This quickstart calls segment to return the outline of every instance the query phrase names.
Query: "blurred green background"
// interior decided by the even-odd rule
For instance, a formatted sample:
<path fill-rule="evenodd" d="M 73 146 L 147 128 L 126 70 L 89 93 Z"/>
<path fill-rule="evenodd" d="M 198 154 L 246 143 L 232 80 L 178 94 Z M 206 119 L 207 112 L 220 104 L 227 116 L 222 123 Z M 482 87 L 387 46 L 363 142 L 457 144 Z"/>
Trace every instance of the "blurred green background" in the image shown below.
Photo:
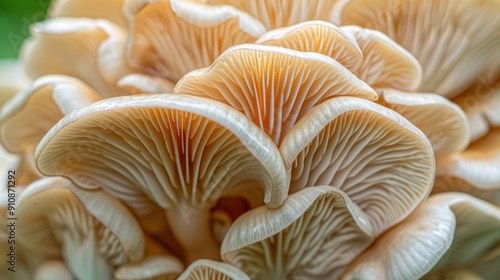
<path fill-rule="evenodd" d="M 5 58 L 13 58 L 17 57 L 19 49 L 24 39 L 29 36 L 29 25 L 35 22 L 41 21 L 45 18 L 47 8 L 50 3 L 50 0 L 0 0 L 0 59 Z"/>

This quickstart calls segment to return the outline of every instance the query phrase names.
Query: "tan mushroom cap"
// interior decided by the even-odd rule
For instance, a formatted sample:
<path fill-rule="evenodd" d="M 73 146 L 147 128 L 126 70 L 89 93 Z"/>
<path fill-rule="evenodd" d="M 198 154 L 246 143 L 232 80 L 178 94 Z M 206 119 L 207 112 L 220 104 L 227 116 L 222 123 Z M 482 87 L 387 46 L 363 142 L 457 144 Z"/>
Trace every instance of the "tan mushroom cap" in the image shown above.
<path fill-rule="evenodd" d="M 262 35 L 255 43 L 283 47 L 299 51 L 312 52 L 320 53 L 333 58 L 350 71 L 357 70 L 362 63 L 363 57 L 362 52 L 357 43 L 355 38 L 349 34 L 344 33 L 339 27 L 331 23 L 323 21 L 308 21 L 286 27 L 271 30 Z"/>
<path fill-rule="evenodd" d="M 500 203 L 500 128 L 494 128 L 485 136 L 479 140 L 472 143 L 465 151 L 439 163 L 436 172 L 436 184 L 434 192 L 453 191 L 464 191 L 492 202 L 496 203 Z"/>
<path fill-rule="evenodd" d="M 242 114 L 224 104 L 203 98 L 166 94 L 156 95 L 134 96 L 105 100 L 74 112 L 57 124 L 39 144 L 36 156 L 40 170 L 47 175 L 59 175 L 69 177 L 82 187 L 88 189 L 103 188 L 125 202 L 140 216 L 149 215 L 159 206 L 164 210 L 175 237 L 188 250 L 188 259 L 212 245 L 218 247 L 210 234 L 209 211 L 222 196 L 229 195 L 240 196 L 256 203 L 265 203 L 271 207 L 278 207 L 286 197 L 288 189 L 288 175 L 281 161 L 279 152 L 274 143 Z M 64 151 L 66 146 L 79 147 L 73 152 Z"/>
<path fill-rule="evenodd" d="M 0 108 L 7 101 L 11 98 L 16 94 L 26 88 L 30 83 L 30 78 L 27 76 L 23 65 L 20 61 L 12 59 L 0 59 Z"/>
<path fill-rule="evenodd" d="M 237 268 L 231 265 L 221 262 L 214 261 L 205 259 L 201 259 L 194 262 L 179 276 L 178 280 L 203 280 L 207 279 L 220 280 L 251 280 L 248 276 Z"/>
<path fill-rule="evenodd" d="M 151 93 L 169 93 L 173 91 L 175 85 L 169 81 L 158 77 L 154 77 L 146 75 L 140 74 L 129 74 L 120 79 L 117 83 L 117 85 L 125 90 L 134 94 Z"/>
<path fill-rule="evenodd" d="M 92 103 L 102 98 L 94 90 L 80 80 L 71 77 L 58 75 L 48 75 L 35 80 L 29 88 L 21 92 L 4 105 L 1 111 L 0 118 L 1 131 L 0 135 L 2 143 L 6 149 L 13 153 L 21 153 L 26 150 L 33 152 L 36 146 L 45 134 L 54 125 L 65 115 L 74 110 Z"/>
<path fill-rule="evenodd" d="M 275 1 L 259 0 L 208 0 L 209 3 L 214 4 L 224 4 L 233 6 L 248 13 L 259 20 L 269 29 L 271 29 L 288 26 L 310 20 L 319 20 L 330 21 L 335 20 L 334 14 L 334 8 L 338 0 L 279 0 Z"/>
<path fill-rule="evenodd" d="M 126 24 L 125 18 L 122 11 L 124 0 L 72 0 L 58 0 L 56 1 L 52 1 L 48 11 L 48 16 L 51 18 L 72 17 L 76 17 L 100 19 L 105 19 L 125 28 Z"/>
<path fill-rule="evenodd" d="M 424 77 L 418 91 L 425 92 L 434 92 L 449 98 L 454 97 L 474 82 L 477 77 L 488 69 L 490 65 L 498 65 L 500 61 L 500 53 L 497 46 L 500 45 L 500 2 L 496 0 L 485 0 L 481 1 L 471 0 L 456 1 L 450 0 L 409 0 L 405 1 L 399 0 L 392 1 L 378 0 L 355 0 L 351 1 L 343 1 L 343 7 L 338 9 L 342 16 L 342 25 L 355 25 L 381 31 L 387 35 L 414 55 L 422 65 Z"/>
<path fill-rule="evenodd" d="M 420 279 L 425 275 L 431 279 L 433 274 L 440 271 L 448 266 L 454 268 L 466 268 L 471 264 L 475 264 L 483 255 L 496 246 L 500 240 L 500 208 L 463 193 L 447 193 L 432 196 L 412 213 L 409 217 L 377 239 L 350 267 L 343 276 L 344 279 Z"/>
<path fill-rule="evenodd" d="M 363 55 L 363 63 L 356 69 L 350 69 L 356 76 L 374 88 L 391 88 L 406 91 L 414 91 L 419 88 L 422 80 L 422 68 L 419 62 L 414 56 L 383 33 L 375 30 L 365 29 L 358 26 L 342 26 L 341 30 L 350 36 L 354 37 Z"/>
<path fill-rule="evenodd" d="M 49 258 L 63 257 L 74 275 L 80 279 L 97 279 L 94 277 L 110 277 L 113 267 L 132 261 L 140 259 L 144 252 L 144 238 L 141 230 L 132 214 L 120 203 L 116 199 L 101 191 L 87 192 L 78 189 L 67 180 L 59 177 L 47 177 L 39 180 L 29 186 L 18 199 L 17 209 L 18 235 L 21 242 L 32 251 Z"/>
<path fill-rule="evenodd" d="M 253 279 L 335 279 L 345 266 L 349 264 L 362 250 L 368 246 L 374 235 L 368 218 L 341 190 L 326 185 L 302 190 L 289 196 L 282 206 L 277 209 L 270 209 L 263 207 L 253 209 L 241 216 L 232 226 L 222 245 L 221 252 L 223 260 L 238 267 Z"/>
<path fill-rule="evenodd" d="M 127 0 L 124 9 L 131 26 L 130 35 L 126 55 L 131 64 L 140 71 L 168 79 L 173 82 L 177 82 L 182 76 L 190 71 L 210 65 L 220 54 L 233 45 L 252 42 L 265 32 L 265 28 L 256 20 L 245 13 L 229 6 L 210 6 L 197 2 L 185 0 Z"/>
<path fill-rule="evenodd" d="M 421 130 L 427 137 L 431 143 L 436 158 L 443 158 L 462 151 L 470 144 L 470 127 L 465 113 L 454 103 L 439 95 L 430 93 L 411 93 L 388 89 L 379 90 L 381 96 L 380 103 L 400 114 Z"/>
<path fill-rule="evenodd" d="M 500 76 L 498 76 L 495 82 L 485 77 L 482 77 L 475 83 L 457 97 L 451 100 L 456 103 L 464 110 L 467 115 L 471 130 L 470 132 L 472 141 L 478 140 L 489 132 L 490 127 L 500 127 Z"/>
<path fill-rule="evenodd" d="M 123 30 L 110 22 L 101 19 L 71 18 L 54 18 L 33 25 L 31 29 L 32 37 L 26 41 L 22 47 L 21 56 L 29 75 L 33 78 L 55 74 L 73 76 L 87 83 L 104 97 L 109 97 L 126 94 L 126 92 L 116 87 L 117 80 L 131 71 L 126 65 L 123 53 L 125 38 L 125 34 Z"/>
<path fill-rule="evenodd" d="M 393 111 L 367 100 L 349 97 L 338 97 L 326 101 L 312 109 L 307 115 L 296 124 L 283 140 L 280 149 L 286 168 L 291 170 L 290 194 L 296 192 L 304 188 L 319 185 L 335 186 L 345 192 L 368 216 L 375 233 L 379 233 L 403 219 L 413 211 L 429 194 L 433 183 L 435 168 L 434 158 L 431 146 L 424 134 L 408 121 Z"/>
<path fill-rule="evenodd" d="M 316 105 L 330 98 L 346 95 L 375 100 L 379 97 L 375 91 L 362 81 L 357 78 L 335 60 L 321 54 L 300 52 L 280 47 L 250 44 L 233 47 L 220 56 L 210 67 L 193 71 L 182 78 L 177 84 L 174 93 L 207 97 L 225 103 L 243 113 L 270 136 L 275 143 L 280 143 L 282 139 L 294 124 Z"/>

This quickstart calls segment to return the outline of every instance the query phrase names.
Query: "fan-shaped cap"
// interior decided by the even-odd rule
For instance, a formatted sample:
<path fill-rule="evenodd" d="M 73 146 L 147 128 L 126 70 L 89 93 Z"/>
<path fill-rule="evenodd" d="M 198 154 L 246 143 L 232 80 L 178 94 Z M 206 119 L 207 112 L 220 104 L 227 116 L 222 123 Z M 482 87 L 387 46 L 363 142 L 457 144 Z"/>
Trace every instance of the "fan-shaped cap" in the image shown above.
<path fill-rule="evenodd" d="M 465 151 L 440 162 L 436 171 L 436 180 L 434 192 L 453 191 L 463 191 L 493 202 L 500 203 L 500 128 L 493 128 L 487 135 L 471 144 Z"/>
<path fill-rule="evenodd" d="M 358 26 L 342 26 L 341 30 L 350 36 L 354 37 L 363 55 L 363 63 L 356 69 L 350 69 L 354 74 L 374 88 L 390 88 L 408 91 L 414 91 L 419 88 L 422 80 L 422 67 L 416 58 L 410 53 L 391 39 L 386 35 L 376 30 L 365 29 Z"/>
<path fill-rule="evenodd" d="M 289 196 L 282 206 L 277 209 L 270 209 L 263 207 L 253 209 L 241 216 L 231 227 L 223 243 L 221 250 L 223 260 L 240 268 L 253 279 L 335 279 L 345 266 L 355 258 L 358 253 L 368 246 L 372 238 L 373 234 L 368 217 L 341 191 L 334 187 L 326 186 L 321 186 L 302 190 Z"/>
<path fill-rule="evenodd" d="M 60 120 L 65 115 L 74 110 L 92 103 L 100 99 L 100 96 L 87 85 L 79 80 L 68 76 L 52 75 L 48 75 L 35 80 L 29 88 L 19 93 L 13 98 L 2 108 L 0 116 L 1 133 L 0 134 L 1 140 L 6 149 L 14 153 L 21 153 L 25 150 L 29 150 L 33 152 L 35 147 L 48 130 Z"/>
<path fill-rule="evenodd" d="M 114 272 L 114 278 L 118 280 L 130 280 L 162 279 L 162 280 L 177 279 L 178 275 L 182 273 L 184 267 L 178 259 L 170 255 L 151 255 L 136 263 L 130 263 L 120 267 Z"/>
<path fill-rule="evenodd" d="M 197 97 L 163 94 L 110 99 L 99 102 L 70 114 L 55 126 L 40 143 L 36 155 L 40 170 L 47 175 L 61 175 L 71 178 L 80 186 L 87 189 L 103 188 L 125 202 L 140 216 L 149 215 L 159 206 L 164 210 L 176 239 L 186 248 L 188 259 L 201 252 L 219 255 L 210 232 L 210 210 L 222 196 L 236 196 L 266 204 L 271 207 L 278 207 L 286 197 L 288 189 L 288 175 L 281 160 L 277 147 L 263 132 L 243 115 L 230 107 L 212 100 Z M 208 250 L 207 244 L 211 244 L 213 250 Z"/>
<path fill-rule="evenodd" d="M 343 276 L 346 279 L 419 279 L 432 269 L 438 271 L 446 266 L 463 268 L 480 258 L 500 241 L 498 233 L 500 229 L 500 209 L 483 201 L 465 194 L 457 193 L 446 193 L 432 196 L 405 220 L 384 234 L 354 262 Z"/>
<path fill-rule="evenodd" d="M 207 97 L 227 104 L 244 114 L 270 136 L 276 143 L 280 142 L 293 125 L 309 111 L 314 106 L 330 98 L 343 95 L 360 97 L 376 101 L 378 97 L 374 90 L 356 77 L 336 61 L 324 55 L 313 53 L 306 53 L 273 46 L 251 45 L 240 45 L 232 48 L 227 51 L 216 60 L 212 66 L 194 71 L 186 75 L 178 83 L 173 91 L 176 93 Z"/>
<path fill-rule="evenodd" d="M 20 61 L 12 59 L 0 59 L 0 108 L 8 100 L 16 94 L 24 89 L 28 86 L 30 82 L 30 78 L 26 75 L 24 67 Z"/>
<path fill-rule="evenodd" d="M 203 280 L 207 279 L 220 280 L 250 280 L 250 278 L 245 274 L 237 268 L 231 265 L 224 263 L 205 259 L 201 259 L 194 262 L 179 276 L 178 280 Z"/>
<path fill-rule="evenodd" d="M 431 146 L 424 134 L 408 121 L 393 111 L 372 102 L 357 98 L 347 97 L 338 97 L 326 101 L 312 109 L 305 117 L 296 124 L 283 140 L 280 149 L 286 168 L 291 168 L 290 193 L 296 192 L 304 188 L 317 185 L 328 185 L 340 188 L 370 217 L 370 222 L 375 232 L 379 233 L 406 217 L 426 198 L 432 187 L 435 169 L 434 159 Z"/>
<path fill-rule="evenodd" d="M 479 139 L 487 134 L 491 127 L 500 127 L 500 113 L 498 109 L 500 106 L 500 76 L 498 76 L 497 81 L 490 81 L 486 78 L 481 77 L 479 80 L 457 97 L 451 100 L 456 103 L 464 110 L 467 115 L 471 130 L 470 130 L 472 142 Z"/>
<path fill-rule="evenodd" d="M 50 258 L 63 256 L 73 274 L 80 279 L 95 279 L 111 273 L 111 268 L 132 261 L 140 259 L 144 252 L 144 238 L 141 230 L 135 219 L 129 211 L 114 198 L 101 191 L 87 192 L 78 189 L 67 180 L 59 177 L 49 177 L 37 181 L 26 188 L 18 200 L 17 209 L 18 235 L 21 242 L 32 251 Z"/>
<path fill-rule="evenodd" d="M 500 61 L 500 54 L 497 47 L 500 43 L 500 2 L 493 0 L 478 1 L 474 0 L 455 1 L 451 0 L 436 1 L 432 0 L 397 0 L 393 1 L 377 0 L 356 0 L 352 1 L 343 1 L 343 7 L 338 9 L 342 15 L 342 25 L 355 25 L 381 31 L 387 35 L 414 55 L 422 65 L 423 71 L 423 79 L 418 91 L 425 92 L 435 92 L 449 98 L 454 97 L 466 88 L 491 65 L 498 65 Z"/>
<path fill-rule="evenodd" d="M 388 89 L 380 89 L 381 96 L 380 103 L 389 108 L 397 112 L 407 119 L 424 133 L 432 144 L 433 150 L 436 158 L 442 158 L 463 151 L 470 144 L 470 128 L 465 113 L 454 103 L 439 95 L 430 93 L 411 93 Z"/>
<path fill-rule="evenodd" d="M 279 0 L 275 1 L 259 0 L 209 0 L 209 3 L 214 4 L 224 4 L 231 5 L 248 13 L 262 22 L 268 29 L 272 29 L 291 25 L 310 20 L 339 21 L 334 16 L 334 8 L 338 0 Z"/>
<path fill-rule="evenodd" d="M 131 72 L 125 63 L 123 52 L 125 40 L 125 34 L 122 29 L 108 21 L 98 19 L 96 20 L 81 18 L 54 18 L 33 25 L 31 29 L 33 36 L 23 44 L 21 56 L 30 77 L 36 78 L 46 75 L 56 74 L 72 76 L 80 79 L 91 86 L 104 97 L 122 95 L 126 93 L 115 86 L 116 80 Z"/>
<path fill-rule="evenodd" d="M 164 77 L 175 83 L 185 74 L 192 70 L 208 66 L 225 50 L 233 45 L 252 42 L 264 32 L 265 28 L 256 20 L 245 13 L 229 6 L 210 6 L 197 2 L 185 0 L 128 0 L 125 4 L 125 11 L 131 24 L 130 36 L 127 49 L 127 57 L 133 66 L 142 71 L 154 75 Z"/>
<path fill-rule="evenodd" d="M 125 90 L 134 94 L 149 93 L 171 93 L 175 85 L 167 80 L 163 79 L 159 77 L 154 77 L 146 75 L 140 74 L 130 74 L 125 76 L 118 81 L 117 85 Z"/>
<path fill-rule="evenodd" d="M 126 27 L 125 19 L 122 12 L 124 0 L 99 0 L 101 1 L 93 0 L 58 0 L 56 1 L 52 1 L 48 11 L 48 16 L 52 18 L 55 17 L 79 17 L 83 18 L 106 19 L 122 27 Z"/>
<path fill-rule="evenodd" d="M 333 58 L 343 66 L 352 71 L 358 69 L 362 62 L 363 58 L 362 52 L 357 43 L 355 38 L 349 34 L 344 33 L 340 28 L 333 24 L 323 21 L 308 21 L 290 26 L 271 30 L 261 36 L 256 42 L 261 44 L 277 46 L 283 47 L 299 51 L 320 53 Z"/>

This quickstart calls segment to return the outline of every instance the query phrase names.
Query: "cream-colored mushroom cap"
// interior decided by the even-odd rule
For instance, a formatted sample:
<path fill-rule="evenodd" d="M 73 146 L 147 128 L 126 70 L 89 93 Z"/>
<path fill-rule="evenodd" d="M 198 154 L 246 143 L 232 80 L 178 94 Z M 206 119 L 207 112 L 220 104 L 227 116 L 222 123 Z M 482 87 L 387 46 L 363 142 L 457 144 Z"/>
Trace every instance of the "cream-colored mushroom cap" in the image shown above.
<path fill-rule="evenodd" d="M 114 274 L 114 278 L 118 280 L 133 280 L 160 279 L 164 280 L 175 279 L 182 273 L 184 267 L 178 259 L 170 255 L 151 255 L 136 263 L 125 264 L 117 269 Z"/>
<path fill-rule="evenodd" d="M 132 71 L 126 65 L 123 53 L 125 40 L 125 33 L 122 29 L 108 21 L 100 19 L 74 18 L 55 18 L 31 25 L 31 32 L 33 36 L 24 42 L 21 51 L 21 57 L 29 75 L 33 78 L 54 74 L 72 76 L 85 82 L 98 92 L 104 97 L 110 97 L 127 94 L 116 86 L 115 83 L 122 77 Z"/>
<path fill-rule="evenodd" d="M 361 64 L 363 59 L 363 55 L 354 36 L 345 33 L 338 27 L 331 23 L 323 21 L 307 21 L 290 26 L 271 30 L 262 35 L 255 43 L 283 47 L 299 51 L 320 53 L 333 58 L 343 66 L 351 71 L 358 69 Z"/>
<path fill-rule="evenodd" d="M 391 89 L 379 89 L 381 97 L 378 102 L 397 112 L 407 119 L 424 133 L 431 143 L 434 151 L 435 157 L 441 159 L 463 151 L 470 144 L 470 126 L 467 117 L 460 107 L 440 95 L 429 93 L 415 93 L 403 92 Z"/>
<path fill-rule="evenodd" d="M 8 100 L 16 94 L 24 89 L 28 86 L 30 82 L 30 78 L 26 75 L 25 70 L 23 65 L 20 61 L 12 59 L 0 59 L 0 108 Z"/>
<path fill-rule="evenodd" d="M 435 164 L 431 145 L 423 133 L 408 121 L 393 111 L 367 100 L 350 97 L 338 97 L 326 101 L 314 108 L 296 124 L 283 140 L 280 149 L 286 168 L 291 168 L 290 194 L 305 188 L 318 185 L 328 185 L 337 187 L 347 194 L 352 201 L 360 207 L 367 215 L 375 233 L 381 233 L 410 214 L 429 194 L 432 186 L 435 172 Z"/>
<path fill-rule="evenodd" d="M 231 265 L 221 262 L 214 261 L 205 259 L 201 259 L 194 262 L 179 276 L 178 280 L 203 280 L 207 279 L 218 280 L 250 280 L 250 278 L 245 274 L 237 268 Z"/>
<path fill-rule="evenodd" d="M 496 0 L 485 0 L 481 1 L 471 0 L 456 1 L 450 0 L 397 0 L 393 1 L 377 0 L 355 0 L 351 1 L 343 1 L 343 6 L 337 10 L 341 15 L 343 25 L 355 25 L 380 31 L 387 35 L 414 55 L 422 65 L 423 71 L 423 79 L 418 91 L 425 92 L 434 92 L 449 98 L 454 97 L 474 82 L 479 75 L 484 74 L 491 66 L 500 64 L 500 53 L 498 49 L 500 42 L 500 2 Z"/>
<path fill-rule="evenodd" d="M 467 192 L 484 199 L 496 203 L 500 203 L 500 128 L 494 128 L 485 136 L 479 140 L 474 142 L 464 151 L 440 162 L 436 171 L 436 175 L 435 192 L 454 191 L 462 191 Z"/>
<path fill-rule="evenodd" d="M 262 22 L 268 29 L 272 29 L 291 25 L 310 20 L 322 20 L 326 21 L 339 20 L 334 17 L 334 8 L 338 0 L 279 0 L 275 1 L 259 0 L 208 0 L 209 3 L 216 4 L 224 4 L 231 5 L 248 13 Z"/>
<path fill-rule="evenodd" d="M 113 268 L 124 263 L 140 259 L 144 252 L 144 238 L 141 230 L 132 214 L 120 203 L 116 199 L 101 191 L 87 192 L 80 190 L 67 180 L 59 177 L 47 177 L 39 180 L 28 186 L 19 198 L 17 206 L 17 233 L 20 241 L 33 252 L 49 258 L 63 257 L 73 275 L 79 279 L 103 279 L 110 278 Z"/>
<path fill-rule="evenodd" d="M 316 105 L 336 96 L 354 96 L 376 101 L 378 97 L 375 91 L 332 58 L 320 54 L 300 52 L 280 47 L 251 44 L 246 44 L 233 47 L 220 56 L 210 67 L 193 71 L 182 78 L 177 84 L 174 93 L 207 97 L 227 104 L 244 114 L 272 138 L 275 143 L 279 143 L 294 124 Z"/>
<path fill-rule="evenodd" d="M 339 189 L 329 186 L 319 186 L 302 190 L 289 196 L 282 206 L 277 209 L 270 209 L 263 207 L 253 209 L 241 216 L 233 225 L 226 236 L 221 249 L 223 260 L 238 267 L 253 279 L 335 279 L 347 264 L 351 262 L 362 250 L 368 246 L 373 236 L 373 232 L 368 217 Z"/>
<path fill-rule="evenodd" d="M 225 50 L 234 45 L 252 42 L 266 30 L 260 22 L 243 12 L 230 6 L 212 6 L 193 1 L 185 0 L 126 0 L 124 10 L 129 20 L 131 27 L 126 56 L 129 62 L 138 70 L 149 74 L 166 78 L 173 82 L 177 82 L 182 76 L 192 70 L 208 66 Z"/>
<path fill-rule="evenodd" d="M 52 1 L 47 13 L 50 18 L 61 17 L 79 17 L 86 18 L 105 19 L 125 28 L 126 24 L 125 18 L 122 11 L 123 9 L 124 0 L 60 0 Z"/>
<path fill-rule="evenodd" d="M 39 266 L 36 270 L 33 276 L 34 280 L 72 280 L 73 278 L 66 264 L 61 260 L 49 260 L 51 261 L 46 261 Z"/>
<path fill-rule="evenodd" d="M 64 118 L 40 142 L 36 155 L 39 168 L 44 174 L 67 176 L 83 188 L 90 189 L 103 188 L 125 202 L 138 216 L 150 215 L 158 206 L 163 209 L 175 238 L 185 248 L 188 259 L 193 260 L 200 255 L 210 258 L 218 258 L 218 247 L 211 233 L 210 210 L 222 196 L 236 196 L 256 205 L 265 203 L 271 207 L 278 207 L 286 197 L 288 189 L 288 177 L 276 146 L 262 131 L 239 112 L 221 103 L 203 98 L 168 94 L 121 97 L 102 101 L 76 111 Z M 66 146 L 77 147 L 73 152 L 63 151 Z"/>
<path fill-rule="evenodd" d="M 432 279 L 432 275 L 440 272 L 447 268 L 464 268 L 487 261 L 481 257 L 498 248 L 500 224 L 500 208 L 463 193 L 447 193 L 432 196 L 412 213 L 409 217 L 380 237 L 354 262 L 350 266 L 347 272 L 343 275 L 343 279 Z"/>

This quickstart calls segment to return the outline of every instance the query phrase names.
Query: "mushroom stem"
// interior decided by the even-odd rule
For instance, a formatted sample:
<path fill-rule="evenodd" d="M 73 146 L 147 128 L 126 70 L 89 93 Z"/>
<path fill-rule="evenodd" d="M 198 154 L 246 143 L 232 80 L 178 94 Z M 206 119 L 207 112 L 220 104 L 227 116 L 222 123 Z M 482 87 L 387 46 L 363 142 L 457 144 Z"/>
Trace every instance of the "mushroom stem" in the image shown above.
<path fill-rule="evenodd" d="M 211 224 L 211 215 L 209 208 L 202 208 L 198 209 L 184 203 L 180 203 L 178 207 L 176 208 L 166 210 L 166 217 L 172 232 L 175 238 L 185 250 L 185 263 L 189 264 L 198 259 L 203 259 L 220 260 L 220 249 L 212 235 Z"/>

